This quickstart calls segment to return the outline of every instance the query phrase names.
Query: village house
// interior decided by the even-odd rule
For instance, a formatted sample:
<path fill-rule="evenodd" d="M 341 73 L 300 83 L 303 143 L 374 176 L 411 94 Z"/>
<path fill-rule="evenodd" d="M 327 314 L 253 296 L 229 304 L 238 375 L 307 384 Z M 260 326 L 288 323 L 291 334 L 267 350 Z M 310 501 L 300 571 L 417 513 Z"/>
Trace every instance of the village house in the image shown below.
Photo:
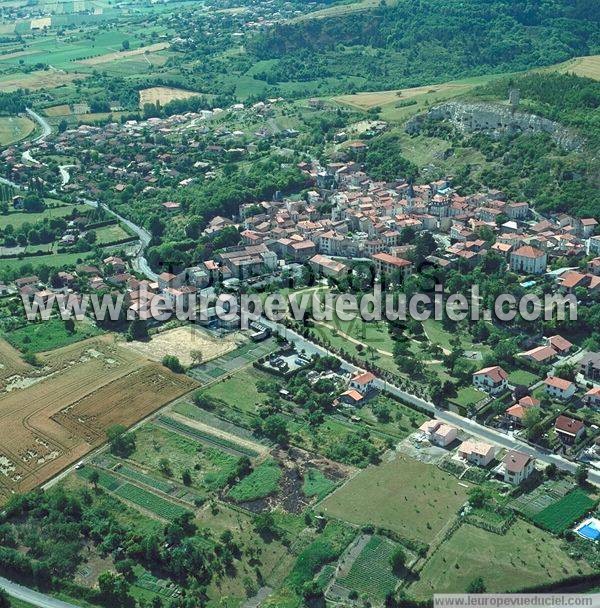
<path fill-rule="evenodd" d="M 495 395 L 505 390 L 508 384 L 508 374 L 499 366 L 494 366 L 479 370 L 473 374 L 473 384 L 476 388 Z"/>
<path fill-rule="evenodd" d="M 540 407 L 541 402 L 533 396 L 526 396 L 521 398 L 518 402 L 512 405 L 504 411 L 510 422 L 519 426 L 522 426 L 527 411 L 532 408 Z"/>
<path fill-rule="evenodd" d="M 491 445 L 484 442 L 470 440 L 466 440 L 458 449 L 458 457 L 470 463 L 483 467 L 488 466 L 495 456 L 495 448 Z"/>
<path fill-rule="evenodd" d="M 573 345 L 570 341 L 559 335 L 555 335 L 547 338 L 547 342 L 548 346 L 552 347 L 558 354 L 558 355 L 563 356 L 569 353 L 573 346 Z"/>
<path fill-rule="evenodd" d="M 385 253 L 377 253 L 371 256 L 375 264 L 376 271 L 379 276 L 388 275 L 398 271 L 403 278 L 411 274 L 412 270 L 412 263 L 407 260 Z"/>
<path fill-rule="evenodd" d="M 587 379 L 598 382 L 600 381 L 600 353 L 591 352 L 585 355 L 579 362 L 579 370 L 583 375 Z"/>
<path fill-rule="evenodd" d="M 253 276 L 261 275 L 274 270 L 277 266 L 277 254 L 271 251 L 263 244 L 254 246 L 230 248 L 216 255 L 216 260 L 226 267 L 230 272 L 232 277 L 243 280 Z"/>
<path fill-rule="evenodd" d="M 547 267 L 547 256 L 545 252 L 528 245 L 519 248 L 512 252 L 509 257 L 510 269 L 514 272 L 528 274 L 541 274 L 545 272 Z"/>
<path fill-rule="evenodd" d="M 441 447 L 446 447 L 456 440 L 458 431 L 457 428 L 451 425 L 445 424 L 437 420 L 428 420 L 420 426 L 419 430 L 422 432 L 431 443 Z"/>
<path fill-rule="evenodd" d="M 583 400 L 590 407 L 596 408 L 600 407 L 600 387 L 593 387 L 585 393 Z"/>
<path fill-rule="evenodd" d="M 318 254 L 309 259 L 309 263 L 310 267 L 316 275 L 321 276 L 330 277 L 338 280 L 348 275 L 349 268 L 342 263 L 335 261 L 323 255 Z"/>
<path fill-rule="evenodd" d="M 549 376 L 544 381 L 546 392 L 553 398 L 565 401 L 571 398 L 576 393 L 576 386 L 573 382 L 554 376 Z"/>
<path fill-rule="evenodd" d="M 503 460 L 504 470 L 504 481 L 513 485 L 519 485 L 531 475 L 535 469 L 535 459 L 530 455 L 517 451 L 511 450 L 508 451 Z"/>
<path fill-rule="evenodd" d="M 557 352 L 551 345 L 547 345 L 545 346 L 539 346 L 528 351 L 519 353 L 518 356 L 531 362 L 541 364 L 549 363 L 557 357 Z"/>
<path fill-rule="evenodd" d="M 570 445 L 574 444 L 578 440 L 582 437 L 585 431 L 585 426 L 582 421 L 561 415 L 556 419 L 554 427 L 557 434 L 563 443 Z"/>
<path fill-rule="evenodd" d="M 349 384 L 350 388 L 359 391 L 363 396 L 368 394 L 372 390 L 374 389 L 374 383 L 376 379 L 375 375 L 370 372 L 365 372 L 355 376 L 351 379 Z"/>
<path fill-rule="evenodd" d="M 334 401 L 334 405 L 338 402 L 343 403 L 349 405 L 357 406 L 361 405 L 365 398 L 358 390 L 351 388 L 342 393 L 338 399 Z"/>

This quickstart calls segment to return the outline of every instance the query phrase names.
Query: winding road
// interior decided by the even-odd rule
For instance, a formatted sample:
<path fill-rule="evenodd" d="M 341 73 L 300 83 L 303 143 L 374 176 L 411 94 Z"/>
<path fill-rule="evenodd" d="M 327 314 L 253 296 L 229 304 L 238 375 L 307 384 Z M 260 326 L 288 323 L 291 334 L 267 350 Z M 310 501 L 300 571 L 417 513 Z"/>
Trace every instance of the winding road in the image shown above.
<path fill-rule="evenodd" d="M 19 585 L 7 579 L 0 577 L 0 589 L 3 589 L 12 597 L 29 603 L 40 608 L 81 608 L 73 604 L 70 604 Z"/>

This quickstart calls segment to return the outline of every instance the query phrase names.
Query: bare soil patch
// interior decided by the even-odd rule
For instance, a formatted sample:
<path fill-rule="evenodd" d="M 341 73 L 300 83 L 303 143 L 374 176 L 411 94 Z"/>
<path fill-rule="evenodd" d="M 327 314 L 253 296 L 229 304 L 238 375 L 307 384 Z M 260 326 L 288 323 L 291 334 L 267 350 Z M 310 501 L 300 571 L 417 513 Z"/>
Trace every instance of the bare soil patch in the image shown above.
<path fill-rule="evenodd" d="M 201 351 L 203 356 L 203 362 L 219 357 L 234 350 L 247 341 L 240 333 L 234 333 L 221 337 L 217 337 L 205 330 L 194 326 L 186 326 L 165 331 L 154 335 L 146 342 L 135 341 L 126 343 L 122 346 L 154 361 L 161 361 L 165 355 L 172 355 L 177 356 L 182 364 L 188 366 L 192 364 L 191 352 L 197 350 Z"/>
<path fill-rule="evenodd" d="M 157 86 L 145 89 L 139 91 L 140 99 L 140 107 L 142 107 L 146 104 L 153 104 L 160 103 L 160 105 L 164 105 L 174 100 L 188 99 L 188 98 L 201 95 L 200 93 L 172 87 Z"/>

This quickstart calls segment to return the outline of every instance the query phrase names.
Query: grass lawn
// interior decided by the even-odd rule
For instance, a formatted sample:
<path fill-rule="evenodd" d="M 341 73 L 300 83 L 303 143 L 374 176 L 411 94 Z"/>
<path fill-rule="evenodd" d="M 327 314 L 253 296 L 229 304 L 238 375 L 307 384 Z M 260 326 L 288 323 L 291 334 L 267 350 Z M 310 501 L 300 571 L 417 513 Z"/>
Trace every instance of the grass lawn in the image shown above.
<path fill-rule="evenodd" d="M 471 386 L 467 386 L 458 389 L 457 396 L 449 399 L 449 401 L 456 404 L 460 406 L 467 407 L 476 403 L 486 397 L 486 394 L 483 392 L 478 390 Z"/>
<path fill-rule="evenodd" d="M 442 471 L 438 468 L 401 455 L 393 461 L 370 467 L 355 477 L 325 500 L 319 508 L 324 514 L 359 525 L 371 524 L 393 530 L 405 537 L 428 543 L 457 512 L 466 499 L 469 485 Z"/>
<path fill-rule="evenodd" d="M 335 581 L 349 589 L 357 591 L 361 597 L 365 595 L 372 599 L 382 602 L 388 593 L 394 590 L 398 583 L 398 579 L 392 571 L 390 560 L 394 550 L 397 545 L 385 538 L 378 536 L 373 536 L 366 545 L 352 565 L 347 575 Z"/>
<path fill-rule="evenodd" d="M 272 381 L 274 378 L 261 373 L 253 368 L 247 368 L 237 372 L 229 378 L 219 381 L 202 392 L 206 397 L 218 400 L 224 402 L 234 408 L 250 412 L 251 413 L 256 413 L 257 406 L 264 404 L 267 399 L 267 395 L 258 391 L 255 384 L 262 379 Z"/>
<path fill-rule="evenodd" d="M 509 383 L 515 385 L 519 385 L 530 386 L 534 384 L 541 378 L 528 370 L 520 369 L 511 371 L 508 376 Z"/>
<path fill-rule="evenodd" d="M 115 225 L 104 226 L 95 230 L 97 237 L 97 243 L 101 245 L 107 245 L 131 237 L 131 235 L 119 225 L 115 223 Z"/>
<path fill-rule="evenodd" d="M 420 579 L 409 588 L 409 593 L 419 599 L 431 598 L 433 593 L 463 593 L 475 578 L 481 576 L 484 580 L 488 592 L 502 592 L 516 590 L 524 587 L 558 580 L 575 575 L 588 573 L 592 570 L 587 563 L 577 562 L 570 558 L 559 540 L 530 524 L 518 519 L 505 535 L 499 535 L 464 523 L 435 553 L 422 570 Z"/>
<path fill-rule="evenodd" d="M 103 333 L 104 332 L 87 321 L 75 322 L 75 333 L 70 333 L 66 330 L 64 322 L 60 319 L 51 319 L 38 323 L 29 323 L 24 327 L 10 332 L 5 335 L 6 340 L 16 348 L 23 352 L 27 351 L 37 353 L 53 350 Z"/>
<path fill-rule="evenodd" d="M 267 460 L 254 469 L 255 470 L 232 487 L 228 494 L 229 498 L 236 502 L 246 502 L 260 499 L 275 493 L 279 487 L 279 483 L 282 473 L 281 469 L 276 461 L 272 460 Z"/>
<path fill-rule="evenodd" d="M 51 255 L 33 256 L 25 256 L 20 258 L 0 259 L 0 270 L 4 271 L 13 270 L 17 270 L 23 275 L 36 272 L 39 267 L 45 266 L 62 270 L 67 266 L 73 266 L 83 262 L 89 254 L 87 253 L 56 253 Z M 25 270 L 19 270 L 23 268 L 25 266 Z"/>

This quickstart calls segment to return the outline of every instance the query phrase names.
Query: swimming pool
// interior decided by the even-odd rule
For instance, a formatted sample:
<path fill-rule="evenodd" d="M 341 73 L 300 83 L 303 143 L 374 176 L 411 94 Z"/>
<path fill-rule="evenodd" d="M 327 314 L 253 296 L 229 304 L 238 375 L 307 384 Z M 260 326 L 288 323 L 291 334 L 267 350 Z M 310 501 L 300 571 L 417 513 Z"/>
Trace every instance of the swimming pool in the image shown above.
<path fill-rule="evenodd" d="M 578 527 L 575 528 L 575 532 L 585 539 L 596 541 L 600 539 L 600 521 L 595 518 L 591 518 L 581 523 Z"/>

